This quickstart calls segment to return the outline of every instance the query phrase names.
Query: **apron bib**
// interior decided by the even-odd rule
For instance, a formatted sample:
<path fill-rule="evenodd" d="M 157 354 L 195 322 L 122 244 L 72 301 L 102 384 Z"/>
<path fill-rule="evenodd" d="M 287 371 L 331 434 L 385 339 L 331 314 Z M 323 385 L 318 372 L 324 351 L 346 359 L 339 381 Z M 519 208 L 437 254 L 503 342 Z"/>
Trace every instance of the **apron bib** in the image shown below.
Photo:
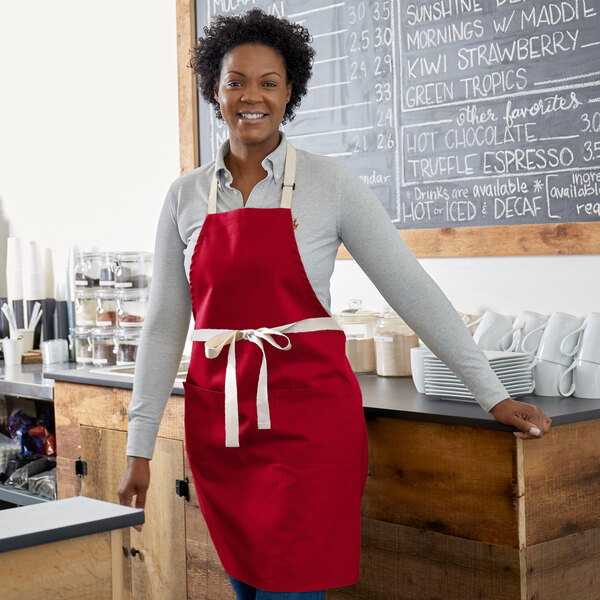
<path fill-rule="evenodd" d="M 288 143 L 281 206 L 273 209 L 242 208 L 222 213 L 216 213 L 217 186 L 215 176 L 209 198 L 209 208 L 194 251 L 190 269 L 190 290 L 195 327 L 193 348 L 185 388 L 185 420 L 186 448 L 203 516 L 224 569 L 232 577 L 265 591 L 312 591 L 355 584 L 359 578 L 361 501 L 367 474 L 367 433 L 360 387 L 345 355 L 345 335 L 318 300 L 304 269 L 295 238 L 291 208 L 295 176 L 295 149 Z"/>

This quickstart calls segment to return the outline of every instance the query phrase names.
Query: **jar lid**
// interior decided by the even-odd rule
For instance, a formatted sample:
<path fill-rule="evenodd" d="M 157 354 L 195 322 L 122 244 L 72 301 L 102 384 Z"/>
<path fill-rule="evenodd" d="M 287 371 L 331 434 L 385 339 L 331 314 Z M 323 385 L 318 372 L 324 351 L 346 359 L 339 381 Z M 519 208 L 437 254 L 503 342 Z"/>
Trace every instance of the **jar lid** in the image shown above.
<path fill-rule="evenodd" d="M 116 260 L 131 262 L 132 261 L 151 261 L 152 259 L 153 253 L 148 251 L 124 251 L 115 253 Z"/>
<path fill-rule="evenodd" d="M 89 252 L 82 252 L 78 253 L 75 259 L 76 261 L 88 259 L 98 259 L 102 257 L 103 253 L 96 251 L 93 251 Z"/>
<path fill-rule="evenodd" d="M 90 327 L 78 326 L 79 327 L 72 328 L 70 329 L 70 333 L 78 337 L 89 336 L 94 328 Z"/>
<path fill-rule="evenodd" d="M 337 317 L 358 322 L 359 321 L 369 320 L 374 318 L 378 315 L 376 312 L 362 307 L 362 300 L 358 299 L 351 299 L 349 305 L 349 306 L 335 315 Z"/>
<path fill-rule="evenodd" d="M 83 300 L 87 299 L 91 300 L 95 300 L 97 293 L 101 290 L 97 289 L 75 288 L 75 298 L 79 300 Z"/>
<path fill-rule="evenodd" d="M 98 327 L 92 329 L 91 333 L 93 337 L 104 338 L 113 338 L 117 331 L 117 327 Z"/>
<path fill-rule="evenodd" d="M 149 294 L 149 288 L 120 288 L 111 293 L 119 300 L 127 301 L 138 300 L 144 300 L 148 298 Z"/>
<path fill-rule="evenodd" d="M 115 334 L 117 341 L 127 341 L 131 342 L 138 343 L 141 335 L 141 327 L 136 328 L 122 328 Z"/>
<path fill-rule="evenodd" d="M 405 323 L 403 319 L 391 308 L 389 307 L 385 307 L 381 312 L 377 314 L 378 318 L 383 319 L 395 319 L 400 321 L 403 323 Z"/>

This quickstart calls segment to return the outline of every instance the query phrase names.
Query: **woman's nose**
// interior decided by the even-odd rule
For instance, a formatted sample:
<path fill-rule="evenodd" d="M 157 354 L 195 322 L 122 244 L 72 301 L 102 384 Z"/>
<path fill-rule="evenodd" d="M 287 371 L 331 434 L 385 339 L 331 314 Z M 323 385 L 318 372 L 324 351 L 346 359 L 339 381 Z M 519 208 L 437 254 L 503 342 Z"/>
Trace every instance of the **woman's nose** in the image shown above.
<path fill-rule="evenodd" d="M 245 87 L 245 88 L 243 93 L 241 97 L 241 101 L 252 104 L 260 102 L 262 98 L 260 88 L 256 86 L 249 85 Z"/>

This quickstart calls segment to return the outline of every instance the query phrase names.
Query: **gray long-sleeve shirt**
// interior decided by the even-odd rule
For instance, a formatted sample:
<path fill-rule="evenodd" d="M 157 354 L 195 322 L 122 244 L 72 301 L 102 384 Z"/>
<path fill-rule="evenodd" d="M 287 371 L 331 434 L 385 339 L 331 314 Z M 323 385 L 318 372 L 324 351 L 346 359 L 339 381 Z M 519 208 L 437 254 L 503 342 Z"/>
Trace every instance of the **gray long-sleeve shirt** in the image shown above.
<path fill-rule="evenodd" d="M 448 365 L 466 385 L 484 410 L 488 411 L 496 404 L 509 396 L 445 295 L 425 271 L 400 237 L 378 199 L 358 177 L 339 161 L 299 150 L 292 213 L 298 224 L 295 232 L 301 258 L 313 289 L 327 311 L 331 313 L 329 283 L 334 267 L 337 250 L 342 242 L 388 302 L 432 351 Z M 210 185 L 216 170 L 218 184 L 217 213 L 243 208 L 242 194 L 234 188 L 231 175 L 223 160 L 230 147 L 226 141 L 215 160 L 177 178 L 170 187 L 160 215 L 156 236 L 153 277 L 148 309 L 137 356 L 132 400 L 128 409 L 129 424 L 126 454 L 152 459 L 158 429 L 170 394 L 186 340 L 191 312 L 189 284 L 189 266 L 198 235 L 206 215 Z M 251 192 L 245 206 L 257 208 L 277 208 L 280 203 L 286 140 L 282 133 L 280 145 L 261 162 L 268 175 Z"/>

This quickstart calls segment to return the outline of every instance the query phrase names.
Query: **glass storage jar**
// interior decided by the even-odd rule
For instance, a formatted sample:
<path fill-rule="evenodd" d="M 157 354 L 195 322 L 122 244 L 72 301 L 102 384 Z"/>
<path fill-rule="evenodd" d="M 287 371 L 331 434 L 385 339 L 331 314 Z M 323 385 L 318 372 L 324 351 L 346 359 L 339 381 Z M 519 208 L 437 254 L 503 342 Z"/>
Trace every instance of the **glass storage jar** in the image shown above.
<path fill-rule="evenodd" d="M 376 360 L 376 373 L 381 376 L 411 376 L 411 348 L 418 346 L 418 337 L 392 309 L 388 309 L 379 315 L 375 329 L 374 337 Z"/>
<path fill-rule="evenodd" d="M 91 331 L 93 330 L 88 327 L 77 327 L 70 330 L 70 343 L 73 348 L 74 346 L 75 362 L 79 364 L 90 364 L 92 361 L 93 352 Z"/>
<path fill-rule="evenodd" d="M 112 327 L 116 326 L 117 305 L 115 295 L 115 291 L 111 289 L 101 289 L 96 292 L 96 318 L 95 325 L 98 327 Z"/>
<path fill-rule="evenodd" d="M 99 286 L 105 288 L 114 288 L 115 273 L 116 265 L 116 255 L 112 252 L 104 252 L 101 256 L 100 272 L 99 277 Z"/>
<path fill-rule="evenodd" d="M 92 362 L 94 366 L 107 366 L 116 364 L 115 328 L 94 328 L 91 333 L 92 339 Z"/>
<path fill-rule="evenodd" d="M 75 327 L 92 327 L 96 325 L 96 307 L 97 303 L 96 296 L 96 291 L 85 288 L 76 290 L 74 301 L 74 307 Z"/>
<path fill-rule="evenodd" d="M 117 325 L 120 327 L 141 327 L 145 318 L 148 300 L 148 290 L 136 290 L 132 289 L 128 290 L 118 290 L 116 295 L 117 309 Z"/>
<path fill-rule="evenodd" d="M 135 363 L 141 332 L 140 328 L 120 329 L 115 335 L 115 344 L 117 351 L 116 365 L 130 365 Z"/>
<path fill-rule="evenodd" d="M 149 287 L 151 282 L 152 268 L 153 263 L 152 258 L 152 253 L 148 252 L 120 252 L 116 254 L 115 263 L 115 273 L 114 286 L 117 288 L 125 288 L 144 289 Z"/>
<path fill-rule="evenodd" d="M 83 252 L 78 255 L 75 263 L 73 280 L 75 285 L 75 290 L 85 289 L 90 290 L 100 288 L 100 272 L 102 261 L 102 254 L 97 252 Z"/>
<path fill-rule="evenodd" d="M 346 334 L 346 351 L 347 357 L 354 372 L 361 373 L 374 371 L 376 366 L 374 339 L 374 330 L 376 322 L 376 313 L 362 307 L 362 300 L 353 298 L 347 308 L 333 316 Z"/>

